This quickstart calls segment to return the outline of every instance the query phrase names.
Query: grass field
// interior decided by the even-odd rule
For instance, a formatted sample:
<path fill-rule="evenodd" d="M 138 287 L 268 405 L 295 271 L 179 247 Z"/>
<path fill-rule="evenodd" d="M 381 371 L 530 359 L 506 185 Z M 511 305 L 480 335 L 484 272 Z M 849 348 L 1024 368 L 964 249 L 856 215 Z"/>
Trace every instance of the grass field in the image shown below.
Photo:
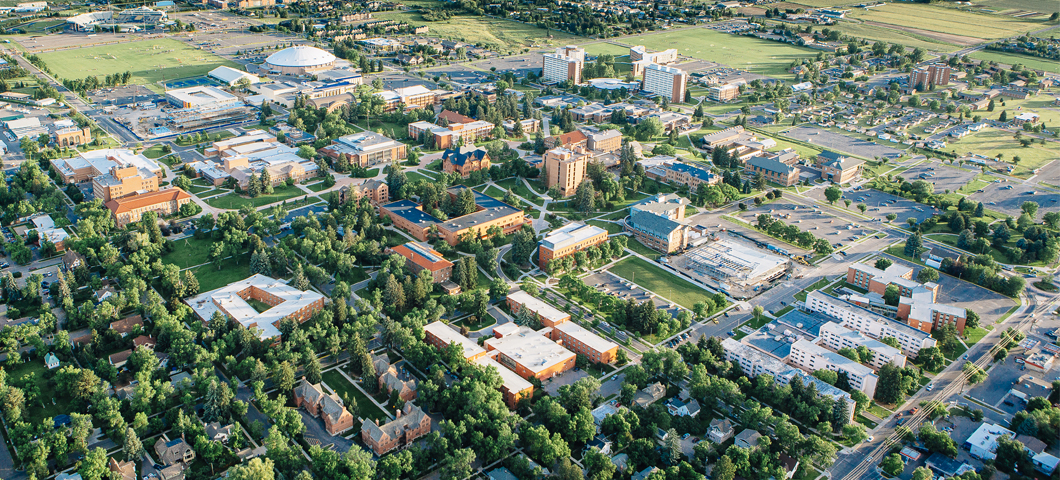
<path fill-rule="evenodd" d="M 378 19 L 402 21 L 415 25 L 425 25 L 429 27 L 431 36 L 449 39 L 457 39 L 471 44 L 483 46 L 501 53 L 517 53 L 523 49 L 536 46 L 569 44 L 585 38 L 553 30 L 549 31 L 535 26 L 496 18 L 463 16 L 454 16 L 448 20 L 440 22 L 426 22 L 419 12 L 395 12 L 373 13 L 373 18 Z M 550 34 L 552 39 L 547 39 Z"/>
<path fill-rule="evenodd" d="M 869 21 L 951 35 L 984 39 L 997 39 L 1010 37 L 1021 32 L 1027 32 L 1043 28 L 1043 22 L 1028 21 L 1009 16 L 971 12 L 933 5 L 901 3 L 901 4 L 891 3 L 866 10 L 855 10 L 850 13 L 850 17 L 864 21 Z"/>
<path fill-rule="evenodd" d="M 1044 165 L 1057 158 L 1055 144 L 1048 144 L 1044 146 L 1036 143 L 1028 147 L 1023 147 L 1015 140 L 1010 133 L 998 130 L 990 129 L 958 140 L 949 144 L 948 148 L 958 154 L 977 153 L 990 157 L 994 157 L 999 153 L 1004 154 L 1003 161 L 1010 162 L 1014 156 L 1019 156 L 1021 160 L 1015 167 L 1012 175 L 1025 178 L 1032 176 L 1032 171 Z"/>
<path fill-rule="evenodd" d="M 539 206 L 543 205 L 544 202 L 539 195 L 533 192 L 520 180 L 513 178 L 506 179 L 496 182 L 497 185 L 505 189 L 511 189 L 514 194 Z"/>
<path fill-rule="evenodd" d="M 1034 11 L 1046 13 L 1057 11 L 1058 6 L 1055 0 L 977 0 L 972 2 L 975 6 L 979 6 L 1000 12 L 1004 12 L 1010 10 L 1015 10 Z"/>
<path fill-rule="evenodd" d="M 207 200 L 208 204 L 216 208 L 229 209 L 238 209 L 243 205 L 248 204 L 254 207 L 258 207 L 302 196 L 306 196 L 305 192 L 294 186 L 280 185 L 282 186 L 275 187 L 273 195 L 260 195 L 254 198 L 245 198 L 233 192 L 229 194 Z"/>
<path fill-rule="evenodd" d="M 1033 57 L 1025 55 L 995 51 L 977 51 L 970 54 L 968 57 L 979 60 L 994 61 L 999 63 L 1011 65 L 1017 63 L 1024 65 L 1029 68 L 1055 73 L 1060 73 L 1060 63 L 1042 58 Z"/>
<path fill-rule="evenodd" d="M 324 382 L 341 396 L 345 395 L 356 403 L 358 417 L 375 420 L 386 421 L 389 420 L 385 413 L 368 398 L 365 394 L 355 387 L 344 377 L 337 370 L 330 370 L 321 375 Z"/>
<path fill-rule="evenodd" d="M 174 250 L 161 257 L 162 262 L 166 264 L 174 264 L 183 269 L 202 264 L 207 262 L 213 240 L 190 238 L 191 237 L 173 241 Z"/>
<path fill-rule="evenodd" d="M 250 254 L 241 254 L 235 258 L 231 258 L 223 261 L 220 269 L 214 264 L 203 265 L 192 270 L 192 271 L 199 281 L 200 287 L 200 292 L 205 292 L 222 287 L 234 282 L 242 280 L 250 276 Z"/>
<path fill-rule="evenodd" d="M 940 40 L 921 35 L 876 25 L 858 24 L 847 22 L 840 22 L 835 28 L 844 34 L 872 41 L 880 41 L 900 44 L 912 48 L 923 48 L 930 51 L 949 52 L 957 51 L 960 47 L 954 44 L 944 42 Z"/>
<path fill-rule="evenodd" d="M 630 257 L 620 261 L 609 269 L 612 273 L 635 283 L 688 309 L 692 309 L 694 304 L 701 301 L 710 294 L 703 289 L 637 257 Z"/>
<path fill-rule="evenodd" d="M 422 180 L 433 183 L 434 179 L 416 171 L 409 172 L 405 172 L 407 178 L 409 182 L 413 182 L 418 180 Z"/>
<path fill-rule="evenodd" d="M 629 48 L 604 42 L 599 42 L 583 46 L 588 55 L 593 55 L 610 54 L 616 56 L 624 56 L 629 54 Z M 624 59 L 628 62 L 628 58 Z"/>
<path fill-rule="evenodd" d="M 818 51 L 786 44 L 749 37 L 732 35 L 703 28 L 682 28 L 661 33 L 622 38 L 623 42 L 635 45 L 643 45 L 652 50 L 658 51 L 676 47 L 681 55 L 724 64 L 767 76 L 788 78 L 792 76 L 787 70 L 790 63 L 794 60 L 816 56 Z"/>
<path fill-rule="evenodd" d="M 50 388 L 43 375 L 47 370 L 42 360 L 37 359 L 26 363 L 19 364 L 13 367 L 9 365 L 5 366 L 7 372 L 9 384 L 19 384 L 26 376 L 33 375 L 33 382 L 36 386 L 39 393 L 38 403 L 27 403 L 23 409 L 24 421 L 40 424 L 44 420 L 69 411 L 66 399 L 55 397 L 64 396 L 61 392 L 57 392 Z"/>
<path fill-rule="evenodd" d="M 175 39 L 158 39 L 112 45 L 43 53 L 39 54 L 56 75 L 63 78 L 83 78 L 89 75 L 104 76 L 108 74 L 130 72 L 132 76 L 130 83 L 145 85 L 158 92 L 162 92 L 162 87 L 154 84 L 164 78 L 169 80 L 204 75 L 211 70 L 222 65 L 238 67 L 236 63 L 224 59 L 211 53 L 194 48 Z"/>

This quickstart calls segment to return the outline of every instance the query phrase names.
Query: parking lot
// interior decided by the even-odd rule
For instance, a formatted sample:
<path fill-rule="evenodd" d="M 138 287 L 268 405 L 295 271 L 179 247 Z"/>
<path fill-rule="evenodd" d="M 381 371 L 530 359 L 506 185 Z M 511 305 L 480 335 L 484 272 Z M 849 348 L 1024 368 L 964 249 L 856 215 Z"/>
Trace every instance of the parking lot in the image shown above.
<path fill-rule="evenodd" d="M 793 225 L 803 231 L 808 231 L 818 237 L 826 239 L 830 244 L 844 244 L 878 232 L 870 225 L 856 223 L 852 224 L 845 220 L 831 215 L 824 210 L 820 204 L 812 205 L 804 205 L 782 199 L 761 206 L 750 208 L 745 212 L 740 212 L 736 217 L 746 222 L 756 225 L 758 215 L 764 213 L 769 214 L 786 224 Z M 786 244 L 777 244 L 782 248 L 791 247 Z M 771 243 L 778 243 L 776 239 L 768 238 Z"/>
<path fill-rule="evenodd" d="M 447 76 L 451 81 L 461 83 L 480 83 L 485 81 L 490 72 L 485 72 L 472 69 L 464 65 L 454 64 L 433 68 L 428 70 L 428 74 L 432 76 L 436 75 L 443 76 Z"/>
<path fill-rule="evenodd" d="M 868 158 L 882 157 L 891 158 L 897 158 L 905 152 L 892 147 L 813 127 L 797 127 L 787 131 L 786 135 L 821 147 Z"/>
<path fill-rule="evenodd" d="M 951 192 L 956 191 L 974 179 L 976 175 L 975 173 L 944 166 L 936 162 L 926 162 L 908 169 L 900 176 L 911 183 L 917 180 L 924 180 L 935 185 L 934 191 L 937 193 L 943 193 L 947 190 Z"/>
<path fill-rule="evenodd" d="M 1032 201 L 1037 202 L 1040 208 L 1038 213 L 1039 217 L 1046 211 L 1055 210 L 1060 207 L 1060 194 L 1052 190 L 1046 190 L 1033 184 L 1007 182 L 993 183 L 984 188 L 983 192 L 979 192 L 969 195 L 969 199 L 983 202 L 986 207 L 1017 218 L 1021 212 L 1020 206 L 1026 201 Z"/>
<path fill-rule="evenodd" d="M 1054 161 L 1040 168 L 1038 176 L 1034 180 L 1052 185 L 1060 186 L 1060 160 L 1054 160 Z"/>
<path fill-rule="evenodd" d="M 495 58 L 483 61 L 474 62 L 474 66 L 479 69 L 488 70 L 496 67 L 496 73 L 500 74 L 506 71 L 511 71 L 517 76 L 524 76 L 530 72 L 540 72 L 543 67 L 543 58 L 541 54 L 527 54 L 523 55 L 501 58 Z"/>
<path fill-rule="evenodd" d="M 877 226 L 887 221 L 886 216 L 892 213 L 897 215 L 895 222 L 905 222 L 907 218 L 914 217 L 920 222 L 935 215 L 934 208 L 906 199 L 893 195 L 870 189 L 861 190 L 848 190 L 844 192 L 843 199 L 850 199 L 852 211 L 858 212 L 856 205 L 860 203 L 865 203 L 867 207 L 865 214 L 879 220 Z M 804 194 L 821 202 L 826 202 L 823 188 L 818 188 Z M 839 208 L 844 208 L 845 206 L 842 199 L 834 204 Z"/>
<path fill-rule="evenodd" d="M 608 272 L 602 273 L 594 273 L 582 278 L 586 285 L 597 288 L 600 291 L 614 296 L 623 301 L 631 298 L 638 303 L 651 299 L 658 309 L 667 310 L 672 316 L 676 317 L 680 310 L 680 307 L 670 304 L 659 297 L 654 296 L 643 289 L 636 284 L 614 275 Z"/>

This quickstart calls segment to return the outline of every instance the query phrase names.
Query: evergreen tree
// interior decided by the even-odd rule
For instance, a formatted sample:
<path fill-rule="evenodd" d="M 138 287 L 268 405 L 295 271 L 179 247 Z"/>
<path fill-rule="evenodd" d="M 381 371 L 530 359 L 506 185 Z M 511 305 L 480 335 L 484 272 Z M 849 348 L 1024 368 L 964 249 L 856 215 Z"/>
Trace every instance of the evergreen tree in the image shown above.
<path fill-rule="evenodd" d="M 908 239 L 905 246 L 904 253 L 910 257 L 917 258 L 922 250 L 923 244 L 922 238 L 919 232 L 917 232 Z"/>
<path fill-rule="evenodd" d="M 125 435 L 124 447 L 123 448 L 126 461 L 133 461 L 142 457 L 144 453 L 144 448 L 141 441 L 133 428 L 127 427 Z"/>

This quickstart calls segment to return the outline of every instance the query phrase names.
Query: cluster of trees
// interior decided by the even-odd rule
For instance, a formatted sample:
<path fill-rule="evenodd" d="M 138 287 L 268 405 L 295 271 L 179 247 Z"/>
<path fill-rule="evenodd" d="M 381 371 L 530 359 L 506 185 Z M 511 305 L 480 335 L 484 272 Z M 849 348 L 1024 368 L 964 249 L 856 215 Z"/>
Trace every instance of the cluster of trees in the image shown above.
<path fill-rule="evenodd" d="M 546 272 L 554 276 L 564 272 L 572 272 L 591 269 L 594 264 L 612 259 L 623 255 L 628 241 L 628 237 L 619 236 L 610 238 L 607 242 L 578 251 L 571 255 L 550 260 L 545 268 Z M 527 241 L 520 250 L 528 255 L 527 250 L 532 250 L 536 244 L 536 240 L 532 247 Z M 565 275 L 561 278 L 574 277 L 570 275 Z M 575 279 L 580 283 L 580 279 Z"/>
<path fill-rule="evenodd" d="M 877 373 L 879 377 L 875 394 L 875 399 L 883 404 L 894 405 L 900 404 L 906 396 L 915 393 L 920 387 L 919 381 L 920 375 L 919 370 L 914 367 L 900 368 L 889 363 L 882 366 Z"/>
<path fill-rule="evenodd" d="M 65 87 L 81 95 L 85 95 L 86 92 L 96 90 L 100 88 L 127 85 L 131 78 L 131 72 L 127 71 L 123 73 L 108 74 L 101 80 L 99 77 L 92 75 L 87 76 L 83 79 L 63 79 L 62 82 Z"/>
<path fill-rule="evenodd" d="M 795 225 L 787 225 L 782 221 L 774 218 L 770 215 L 765 213 L 758 215 L 756 228 L 774 236 L 808 249 L 812 248 L 817 254 L 830 254 L 833 250 L 832 245 L 825 239 L 817 237 L 808 231 L 800 231 Z"/>
<path fill-rule="evenodd" d="M 940 270 L 945 273 L 976 284 L 1005 295 L 1013 297 L 1018 296 L 1025 287 L 1025 281 L 1020 275 L 1006 277 L 999 274 L 1002 269 L 991 255 L 977 255 L 970 258 L 963 257 L 958 260 L 944 258 L 940 266 Z"/>

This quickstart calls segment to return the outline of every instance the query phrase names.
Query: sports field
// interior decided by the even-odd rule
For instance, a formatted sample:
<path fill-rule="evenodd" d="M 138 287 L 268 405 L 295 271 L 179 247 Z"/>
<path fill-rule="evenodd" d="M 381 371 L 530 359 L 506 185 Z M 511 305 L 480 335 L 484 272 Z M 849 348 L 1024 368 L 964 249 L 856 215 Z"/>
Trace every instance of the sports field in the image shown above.
<path fill-rule="evenodd" d="M 132 76 L 130 83 L 146 85 L 153 90 L 162 91 L 161 86 L 155 84 L 164 79 L 168 80 L 203 75 L 218 66 L 224 65 L 238 67 L 236 63 L 224 59 L 207 51 L 200 50 L 174 39 L 155 39 L 121 44 L 50 52 L 38 54 L 56 75 L 63 78 L 83 78 L 90 75 L 103 76 L 115 73 L 131 72 Z"/>
<path fill-rule="evenodd" d="M 583 47 L 588 55 L 593 55 L 610 54 L 617 57 L 627 55 L 629 54 L 629 48 L 605 42 L 596 42 L 596 43 L 585 45 Z"/>
<path fill-rule="evenodd" d="M 951 142 L 946 148 L 960 154 L 976 153 L 990 157 L 994 157 L 999 153 L 1003 154 L 1003 162 L 1010 163 L 1014 156 L 1019 156 L 1021 160 L 1015 167 L 1013 175 L 1018 177 L 1027 178 L 1032 175 L 1032 170 L 1039 168 L 1056 159 L 1056 147 L 1054 143 L 1049 143 L 1045 146 L 1036 143 L 1028 147 L 1022 147 L 1018 141 L 1014 140 L 1011 133 L 993 129 L 989 129 L 982 132 Z"/>
<path fill-rule="evenodd" d="M 972 3 L 976 6 L 984 7 L 1002 13 L 1006 13 L 1019 11 L 1030 12 L 1039 12 L 1045 14 L 1057 11 L 1060 7 L 1055 0 L 974 0 Z"/>
<path fill-rule="evenodd" d="M 391 12 L 373 13 L 374 19 L 402 21 L 415 25 L 425 25 L 429 27 L 430 36 L 453 40 L 458 40 L 475 45 L 484 45 L 493 50 L 509 54 L 519 53 L 525 48 L 555 46 L 584 41 L 586 38 L 568 34 L 558 30 L 547 30 L 535 26 L 507 20 L 486 17 L 454 16 L 448 20 L 439 22 L 426 22 L 419 12 L 411 11 L 407 12 Z M 547 39 L 550 34 L 552 39 Z"/>
<path fill-rule="evenodd" d="M 699 27 L 691 27 L 672 30 L 661 33 L 626 37 L 621 38 L 621 42 L 633 45 L 645 45 L 648 49 L 658 51 L 676 47 L 681 55 L 723 64 L 737 68 L 745 69 L 753 73 L 780 78 L 792 77 L 787 68 L 793 60 L 816 56 L 819 51 L 751 37 L 734 35 Z"/>
<path fill-rule="evenodd" d="M 940 39 L 914 33 L 876 25 L 870 25 L 862 23 L 841 22 L 831 28 L 839 30 L 844 34 L 872 41 L 879 41 L 903 45 L 909 48 L 922 48 L 926 50 L 940 52 L 954 52 L 960 49 L 958 45 L 946 42 Z"/>
<path fill-rule="evenodd" d="M 992 61 L 1010 65 L 1016 63 L 1021 64 L 1031 69 L 1041 70 L 1054 73 L 1060 73 L 1060 63 L 1053 60 L 1012 53 L 996 51 L 982 51 L 973 52 L 968 56 L 974 59 Z"/>
<path fill-rule="evenodd" d="M 1040 29 L 1046 26 L 1040 21 L 1030 21 L 1003 15 L 969 12 L 941 6 L 904 3 L 898 4 L 890 3 L 866 10 L 858 9 L 851 11 L 848 15 L 855 19 L 949 35 L 982 39 L 997 39 L 1010 37 L 1017 33 Z"/>

